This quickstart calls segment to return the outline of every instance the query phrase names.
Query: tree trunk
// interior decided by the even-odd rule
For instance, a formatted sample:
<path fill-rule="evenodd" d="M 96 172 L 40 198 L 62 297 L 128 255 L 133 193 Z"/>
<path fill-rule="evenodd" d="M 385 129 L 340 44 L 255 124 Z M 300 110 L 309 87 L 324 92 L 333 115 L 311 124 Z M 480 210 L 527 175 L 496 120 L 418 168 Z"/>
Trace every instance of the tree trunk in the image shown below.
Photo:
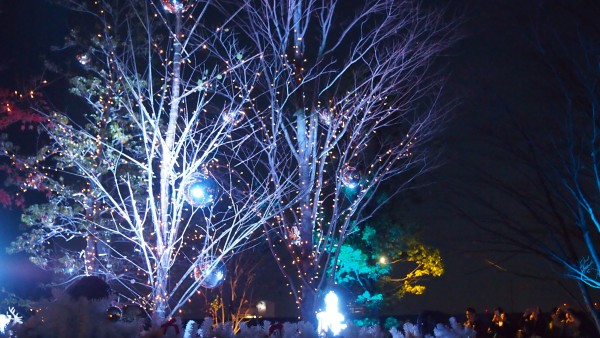
<path fill-rule="evenodd" d="M 315 326 L 315 328 L 317 323 L 316 318 L 316 294 L 313 289 L 306 287 L 302 287 L 302 299 L 300 303 L 300 310 L 301 320 L 309 322 Z"/>
<path fill-rule="evenodd" d="M 168 122 L 165 134 L 165 142 L 162 148 L 162 161 L 160 171 L 160 224 L 154 226 L 157 230 L 157 249 L 158 264 L 156 280 L 155 279 L 154 302 L 155 313 L 153 316 L 153 324 L 162 324 L 166 319 L 169 309 L 169 305 L 167 297 L 167 289 L 170 264 L 171 248 L 173 244 L 173 240 L 177 234 L 178 222 L 169 218 L 169 203 L 174 192 L 171 190 L 170 183 L 172 177 L 173 167 L 175 162 L 174 155 L 174 146 L 176 134 L 177 120 L 179 116 L 179 108 L 181 100 L 180 94 L 181 84 L 181 76 L 182 46 L 180 42 L 182 26 L 181 14 L 179 11 L 176 15 L 175 29 L 173 35 L 173 78 L 171 82 L 171 102 L 169 108 Z"/>
<path fill-rule="evenodd" d="M 580 290 L 583 299 L 586 306 L 586 309 L 592 320 L 596 329 L 596 332 L 600 334 L 600 317 L 598 311 L 594 308 L 593 303 L 586 286 L 581 280 L 577 280 L 577 284 Z"/>

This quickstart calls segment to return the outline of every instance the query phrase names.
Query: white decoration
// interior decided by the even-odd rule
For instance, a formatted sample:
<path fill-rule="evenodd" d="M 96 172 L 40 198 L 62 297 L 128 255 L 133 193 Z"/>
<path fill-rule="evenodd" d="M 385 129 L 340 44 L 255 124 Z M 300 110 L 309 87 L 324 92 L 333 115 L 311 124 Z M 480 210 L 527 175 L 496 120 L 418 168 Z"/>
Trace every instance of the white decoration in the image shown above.
<path fill-rule="evenodd" d="M 224 110 L 222 114 L 222 118 L 225 123 L 229 124 L 234 125 L 241 121 L 245 115 L 246 114 L 242 111 L 236 110 Z"/>
<path fill-rule="evenodd" d="M 318 326 L 317 331 L 320 336 L 322 335 L 325 336 L 330 332 L 337 336 L 341 331 L 341 330 L 345 329 L 347 325 L 343 324 L 344 318 L 343 314 L 338 311 L 338 298 L 336 294 L 331 290 L 325 297 L 325 311 L 317 313 Z"/>
<path fill-rule="evenodd" d="M 334 117 L 332 112 L 330 110 L 326 109 L 322 109 L 319 113 L 319 115 L 321 122 L 328 126 L 329 126 L 332 124 L 333 120 Z"/>

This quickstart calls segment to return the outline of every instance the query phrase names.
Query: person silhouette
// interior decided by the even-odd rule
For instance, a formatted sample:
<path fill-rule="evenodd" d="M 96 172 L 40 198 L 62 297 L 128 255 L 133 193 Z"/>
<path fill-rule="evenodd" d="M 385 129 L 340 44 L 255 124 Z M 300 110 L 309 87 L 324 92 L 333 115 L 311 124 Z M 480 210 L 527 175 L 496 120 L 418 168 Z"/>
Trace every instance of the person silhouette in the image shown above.
<path fill-rule="evenodd" d="M 465 328 L 469 328 L 475 332 L 475 335 L 468 337 L 471 338 L 481 338 L 485 336 L 485 330 L 482 325 L 480 320 L 478 317 L 475 309 L 471 307 L 467 307 L 465 311 L 466 320 L 463 324 Z"/>

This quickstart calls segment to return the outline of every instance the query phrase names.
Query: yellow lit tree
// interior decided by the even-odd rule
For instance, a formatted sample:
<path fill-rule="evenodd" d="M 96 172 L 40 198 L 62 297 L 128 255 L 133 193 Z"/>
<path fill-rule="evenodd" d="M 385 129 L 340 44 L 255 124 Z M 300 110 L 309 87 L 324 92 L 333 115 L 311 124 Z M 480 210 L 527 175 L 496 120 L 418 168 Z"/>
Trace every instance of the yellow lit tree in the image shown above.
<path fill-rule="evenodd" d="M 395 306 L 402 297 L 407 294 L 423 294 L 426 289 L 424 282 L 428 279 L 441 276 L 444 272 L 440 251 L 424 244 L 420 241 L 415 226 L 398 224 L 386 218 L 381 218 L 365 227 L 358 233 L 349 237 L 347 242 L 341 247 L 336 269 L 335 283 L 350 294 L 357 296 L 349 302 L 366 315 L 376 314 L 381 310 Z"/>

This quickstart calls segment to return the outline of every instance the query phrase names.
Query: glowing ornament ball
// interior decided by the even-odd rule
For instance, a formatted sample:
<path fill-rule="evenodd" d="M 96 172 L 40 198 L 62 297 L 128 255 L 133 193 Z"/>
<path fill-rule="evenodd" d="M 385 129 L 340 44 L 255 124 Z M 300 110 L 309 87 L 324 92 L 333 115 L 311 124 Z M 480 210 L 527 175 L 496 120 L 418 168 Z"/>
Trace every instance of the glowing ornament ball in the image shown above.
<path fill-rule="evenodd" d="M 202 174 L 194 174 L 184 181 L 184 196 L 187 202 L 194 207 L 202 208 L 210 206 L 215 201 L 218 190 L 216 183 L 209 176 Z"/>
<path fill-rule="evenodd" d="M 161 0 L 161 2 L 165 11 L 172 14 L 179 12 L 183 9 L 183 5 L 181 1 L 179 0 Z"/>
<path fill-rule="evenodd" d="M 234 110 L 231 111 L 227 110 L 222 113 L 222 118 L 224 123 L 234 125 L 238 123 L 242 120 L 245 115 L 246 114 L 242 111 L 238 111 Z"/>
<path fill-rule="evenodd" d="M 333 114 L 328 109 L 324 109 L 319 112 L 319 116 L 322 123 L 329 126 L 332 124 L 333 120 Z"/>
<path fill-rule="evenodd" d="M 108 308 L 106 312 L 107 318 L 111 321 L 118 321 L 121 319 L 122 315 L 122 311 L 119 307 L 115 306 L 112 306 Z"/>
<path fill-rule="evenodd" d="M 193 275 L 196 280 L 200 282 L 200 285 L 206 288 L 213 288 L 217 287 L 223 283 L 225 279 L 226 275 L 226 267 L 224 263 L 220 260 L 218 260 L 212 256 L 208 256 L 200 260 L 200 262 L 195 266 Z"/>
<path fill-rule="evenodd" d="M 301 245 L 301 238 L 299 228 L 296 226 L 292 226 L 289 236 L 290 240 L 293 245 L 297 245 L 297 246 Z"/>
<path fill-rule="evenodd" d="M 350 189 L 354 189 L 355 188 L 360 184 L 361 176 L 359 171 L 354 167 L 350 166 L 346 166 L 342 171 L 341 176 L 341 180 L 343 185 Z"/>
<path fill-rule="evenodd" d="M 83 65 L 87 65 L 91 60 L 91 59 L 90 55 L 86 53 L 82 53 L 77 55 L 76 58 L 79 63 Z"/>

